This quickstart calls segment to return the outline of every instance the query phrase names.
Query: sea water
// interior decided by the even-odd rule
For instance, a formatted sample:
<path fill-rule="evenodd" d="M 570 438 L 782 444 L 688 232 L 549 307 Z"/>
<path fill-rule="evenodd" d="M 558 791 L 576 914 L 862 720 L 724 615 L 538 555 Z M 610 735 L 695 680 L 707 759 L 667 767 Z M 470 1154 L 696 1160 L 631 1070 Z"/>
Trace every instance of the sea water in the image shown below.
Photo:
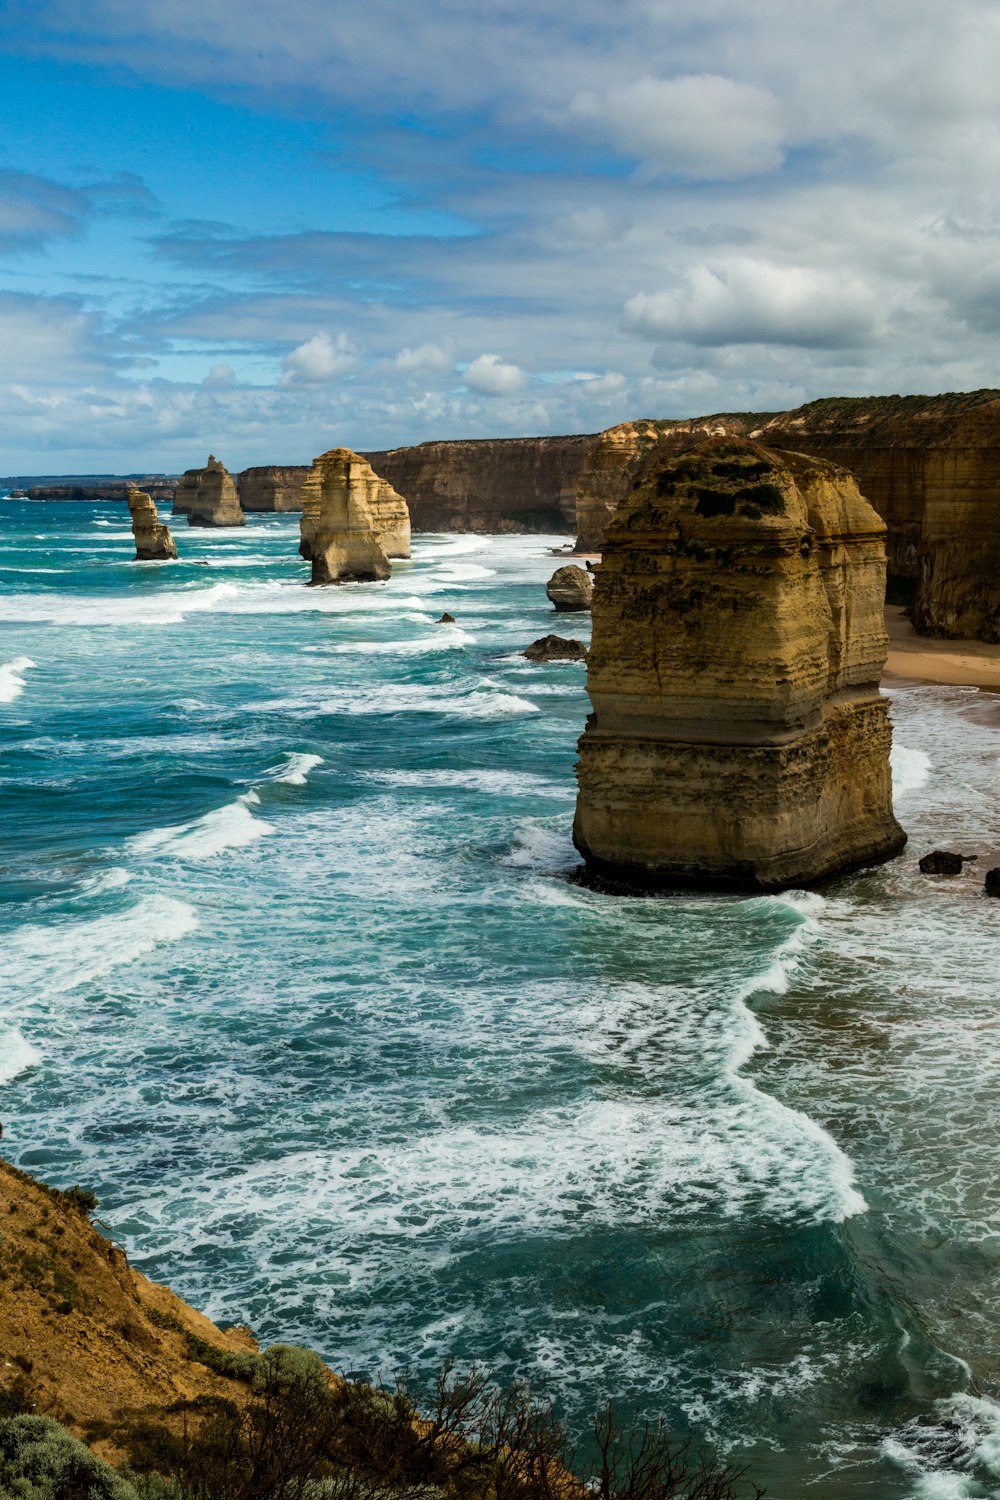
<path fill-rule="evenodd" d="M 242 531 L 178 530 L 181 563 L 135 564 L 124 507 L 4 500 L 0 569 L 0 758 L 6 855 L 1 896 L 0 1076 L 5 1154 L 49 1182 L 93 1187 L 104 1223 L 137 1265 L 222 1321 L 250 1323 L 263 1340 L 301 1340 L 353 1375 L 431 1374 L 449 1357 L 546 1388 L 579 1437 L 606 1399 L 742 1462 L 779 1500 L 941 1500 L 1000 1495 L 998 1135 L 1000 1083 L 999 905 L 980 894 L 981 872 L 931 882 L 915 870 L 924 849 L 995 840 L 1000 809 L 1000 723 L 993 699 L 973 691 L 913 685 L 892 693 L 897 811 L 912 839 L 902 859 L 805 894 L 627 899 L 573 884 L 574 749 L 588 706 L 579 664 L 529 665 L 518 652 L 553 627 L 586 639 L 587 615 L 554 617 L 543 594 L 555 538 L 421 536 L 387 584 L 307 589 L 294 516 L 253 517 Z"/>

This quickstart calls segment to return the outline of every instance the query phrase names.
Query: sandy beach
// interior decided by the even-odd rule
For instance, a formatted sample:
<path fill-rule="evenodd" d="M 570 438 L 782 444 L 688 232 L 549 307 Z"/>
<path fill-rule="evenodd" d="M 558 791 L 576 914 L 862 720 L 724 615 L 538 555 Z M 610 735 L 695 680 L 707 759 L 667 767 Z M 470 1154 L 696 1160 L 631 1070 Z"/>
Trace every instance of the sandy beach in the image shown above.
<path fill-rule="evenodd" d="M 945 640 L 920 636 L 906 617 L 902 606 L 887 606 L 885 614 L 890 645 L 883 681 L 888 686 L 893 677 L 954 686 L 972 686 L 987 690 L 1000 691 L 1000 645 L 994 645 L 975 640 Z"/>

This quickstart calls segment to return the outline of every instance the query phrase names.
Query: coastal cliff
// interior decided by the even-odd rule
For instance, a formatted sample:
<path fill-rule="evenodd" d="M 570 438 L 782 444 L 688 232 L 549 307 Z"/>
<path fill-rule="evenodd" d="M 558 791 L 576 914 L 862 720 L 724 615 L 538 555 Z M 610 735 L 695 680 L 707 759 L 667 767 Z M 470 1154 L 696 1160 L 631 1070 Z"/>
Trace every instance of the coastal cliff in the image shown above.
<path fill-rule="evenodd" d="M 302 511 L 302 489 L 310 470 L 309 465 L 295 466 L 261 466 L 245 469 L 236 475 L 235 482 L 240 504 L 245 513 L 257 512 L 280 513 Z"/>
<path fill-rule="evenodd" d="M 685 421 L 641 419 L 621 423 L 601 433 L 585 458 L 578 480 L 576 498 L 576 550 L 580 552 L 600 552 L 607 524 L 625 497 L 659 459 L 714 437 L 746 435 L 752 427 L 759 426 L 763 417 L 751 414 L 719 414 Z"/>
<path fill-rule="evenodd" d="M 390 559 L 410 557 L 410 523 L 406 502 L 386 481 L 378 476 L 364 458 L 348 449 L 339 448 L 317 457 L 302 489 L 303 511 L 300 526 L 300 556 L 312 562 L 312 584 L 383 580 L 391 575 Z"/>
<path fill-rule="evenodd" d="M 579 793 L 573 839 L 592 873 L 638 886 L 696 885 L 767 890 L 801 884 L 892 856 L 906 840 L 892 814 L 889 714 L 877 687 L 888 649 L 882 612 L 885 580 L 884 524 L 860 494 L 852 475 L 828 463 L 730 438 L 659 460 L 610 522 L 595 586 L 588 688 L 594 709 L 580 742 Z"/>
<path fill-rule="evenodd" d="M 567 436 L 427 442 L 418 446 L 364 453 L 372 468 L 406 499 L 414 530 L 519 533 L 545 531 L 573 534 L 576 530 L 576 490 L 579 473 L 596 434 Z"/>
<path fill-rule="evenodd" d="M 178 483 L 176 479 L 163 476 L 143 476 L 138 478 L 56 483 L 48 483 L 29 487 L 26 491 L 13 491 L 12 495 L 24 495 L 32 500 L 55 501 L 102 501 L 127 502 L 130 491 L 137 488 L 146 493 L 156 502 L 165 502 L 173 499 Z"/>

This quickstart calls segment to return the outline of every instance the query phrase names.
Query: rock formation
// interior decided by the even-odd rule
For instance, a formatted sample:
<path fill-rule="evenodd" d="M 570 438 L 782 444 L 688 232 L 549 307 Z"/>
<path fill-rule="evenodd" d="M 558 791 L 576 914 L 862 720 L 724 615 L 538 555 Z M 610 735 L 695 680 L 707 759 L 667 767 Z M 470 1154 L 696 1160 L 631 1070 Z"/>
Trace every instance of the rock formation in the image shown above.
<path fill-rule="evenodd" d="M 703 442 L 709 437 L 742 436 L 766 420 L 766 416 L 719 414 L 683 421 L 642 419 L 619 424 L 601 433 L 593 444 L 580 471 L 576 497 L 576 551 L 581 552 L 600 552 L 606 526 L 620 503 L 653 464 L 663 457 Z"/>
<path fill-rule="evenodd" d="M 975 861 L 977 856 L 970 856 L 946 850 L 934 850 L 920 858 L 918 863 L 921 873 L 932 875 L 945 875 L 949 876 L 961 874 L 964 863 Z"/>
<path fill-rule="evenodd" d="M 576 530 L 576 486 L 581 467 L 596 438 L 595 434 L 567 436 L 428 442 L 418 446 L 364 453 L 376 473 L 385 478 L 408 503 L 414 530 L 501 533 L 549 532 L 573 535 Z"/>
<path fill-rule="evenodd" d="M 993 868 L 986 873 L 984 884 L 984 890 L 987 897 L 996 898 L 1000 897 L 1000 868 Z"/>
<path fill-rule="evenodd" d="M 574 839 L 591 872 L 642 886 L 696 885 L 767 890 L 796 885 L 892 856 L 906 840 L 891 811 L 890 722 L 877 686 L 888 648 L 883 620 L 885 527 L 844 469 L 794 453 L 779 454 L 745 440 L 728 439 L 659 462 L 609 523 L 594 595 L 588 686 L 594 709 L 580 742 L 579 789 Z"/>
<path fill-rule="evenodd" d="M 376 475 L 365 459 L 348 449 L 340 447 L 317 457 L 303 488 L 300 555 L 312 561 L 312 584 L 386 579 L 391 575 L 389 559 L 410 557 L 410 525 L 406 502 L 383 480 Z"/>
<path fill-rule="evenodd" d="M 296 466 L 261 466 L 248 468 L 237 475 L 235 481 L 240 503 L 244 512 L 271 512 L 278 513 L 302 511 L 302 489 L 310 470 L 308 465 Z"/>
<path fill-rule="evenodd" d="M 232 477 L 221 463 L 211 454 L 204 469 L 186 471 L 179 482 L 174 501 L 174 512 L 178 513 L 178 501 L 186 511 L 189 525 L 200 527 L 229 527 L 245 525 L 245 519 Z"/>
<path fill-rule="evenodd" d="M 160 475 L 144 476 L 133 476 L 119 480 L 107 479 L 40 484 L 27 489 L 12 491 L 12 496 L 25 495 L 32 500 L 59 501 L 95 501 L 127 502 L 131 490 L 140 489 L 157 502 L 172 501 L 178 480 Z"/>
<path fill-rule="evenodd" d="M 557 569 L 546 586 L 546 594 L 558 612 L 577 612 L 590 610 L 593 591 L 593 584 L 591 574 L 583 568 L 569 564 Z"/>
<path fill-rule="evenodd" d="M 586 661 L 588 653 L 584 643 L 574 638 L 564 638 L 554 634 L 549 634 L 532 643 L 521 654 L 531 662 L 569 661 Z"/>
<path fill-rule="evenodd" d="M 128 503 L 136 549 L 136 560 L 169 560 L 177 558 L 177 550 L 169 528 L 160 522 L 154 502 L 148 493 L 132 489 L 128 494 Z"/>

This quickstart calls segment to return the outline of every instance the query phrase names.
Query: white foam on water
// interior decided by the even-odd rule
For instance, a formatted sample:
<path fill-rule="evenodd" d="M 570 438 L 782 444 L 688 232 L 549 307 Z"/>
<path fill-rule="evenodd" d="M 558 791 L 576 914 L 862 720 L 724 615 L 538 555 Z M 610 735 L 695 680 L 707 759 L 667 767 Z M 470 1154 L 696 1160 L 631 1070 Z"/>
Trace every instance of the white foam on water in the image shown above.
<path fill-rule="evenodd" d="M 528 869 L 551 875 L 561 875 L 580 866 L 581 859 L 573 844 L 569 828 L 565 826 L 554 828 L 535 822 L 524 822 L 517 828 L 514 845 L 503 858 L 503 864 L 517 868 Z"/>
<path fill-rule="evenodd" d="M 94 523 L 96 526 L 109 527 L 115 524 L 114 522 L 103 519 L 96 519 Z"/>
<path fill-rule="evenodd" d="M 43 1056 L 17 1029 L 11 1028 L 0 1032 L 0 1086 L 9 1083 L 31 1068 L 41 1065 Z"/>
<path fill-rule="evenodd" d="M 473 637 L 455 626 L 443 627 L 435 636 L 399 641 L 354 641 L 338 643 L 327 649 L 333 654 L 415 655 L 460 648 L 476 643 Z"/>
<path fill-rule="evenodd" d="M 47 994 L 64 994 L 132 961 L 162 945 L 175 943 L 198 927 L 198 919 L 192 905 L 166 896 L 152 895 L 144 897 L 127 911 L 88 920 L 54 921 L 41 926 L 28 925 L 14 933 L 7 943 L 5 961 L 7 989 L 32 1002 Z"/>
<path fill-rule="evenodd" d="M 415 541 L 413 548 L 413 561 L 418 562 L 426 560 L 463 555 L 485 549 L 493 545 L 494 540 L 491 536 L 478 535 L 463 535 L 450 542 L 427 545 Z"/>
<path fill-rule="evenodd" d="M 911 749 L 894 740 L 890 757 L 894 803 L 925 786 L 929 778 L 932 766 L 931 758 L 925 751 L 918 749 Z"/>
<path fill-rule="evenodd" d="M 0 665 L 0 703 L 10 703 L 17 699 L 25 687 L 23 673 L 37 665 L 31 658 L 20 656 Z"/>
<path fill-rule="evenodd" d="M 884 1454 L 915 1482 L 914 1500 L 992 1500 L 1000 1494 L 1000 1404 L 989 1398 L 963 1392 L 935 1403 L 935 1419 L 912 1422 L 900 1433 L 884 1440 L 882 1447 Z"/>
<path fill-rule="evenodd" d="M 129 871 L 120 867 L 114 867 L 99 873 L 85 877 L 77 882 L 77 889 L 80 894 L 85 894 L 89 896 L 101 894 L 111 891 L 121 889 L 131 882 L 132 877 Z"/>
<path fill-rule="evenodd" d="M 273 824 L 253 816 L 249 806 L 260 801 L 258 794 L 250 791 L 226 806 L 214 810 L 190 822 L 151 830 L 129 839 L 129 846 L 135 853 L 195 860 L 212 858 L 228 850 L 247 847 L 275 831 Z"/>
<path fill-rule="evenodd" d="M 272 776 L 272 780 L 277 783 L 298 786 L 305 785 L 311 770 L 325 763 L 324 757 L 309 752 L 286 752 L 286 763 L 280 773 Z"/>
<path fill-rule="evenodd" d="M 473 564 L 442 564 L 435 571 L 434 578 L 439 581 L 448 582 L 469 581 L 496 576 L 496 570 Z"/>
<path fill-rule="evenodd" d="M 432 789 L 443 788 L 479 792 L 506 796 L 528 794 L 539 794 L 575 800 L 575 788 L 551 781 L 534 773 L 471 768 L 467 769 L 444 769 L 377 771 L 365 772 L 362 779 L 382 785 Z"/>
<path fill-rule="evenodd" d="M 296 694 L 246 705 L 247 712 L 274 712 L 296 717 L 311 717 L 321 714 L 344 714 L 354 716 L 405 713 L 411 714 L 436 713 L 472 720 L 492 720 L 539 712 L 538 706 L 528 700 L 498 690 L 485 679 L 461 695 L 444 689 L 416 684 L 389 684 L 347 685 L 338 693 L 316 688 Z"/>

